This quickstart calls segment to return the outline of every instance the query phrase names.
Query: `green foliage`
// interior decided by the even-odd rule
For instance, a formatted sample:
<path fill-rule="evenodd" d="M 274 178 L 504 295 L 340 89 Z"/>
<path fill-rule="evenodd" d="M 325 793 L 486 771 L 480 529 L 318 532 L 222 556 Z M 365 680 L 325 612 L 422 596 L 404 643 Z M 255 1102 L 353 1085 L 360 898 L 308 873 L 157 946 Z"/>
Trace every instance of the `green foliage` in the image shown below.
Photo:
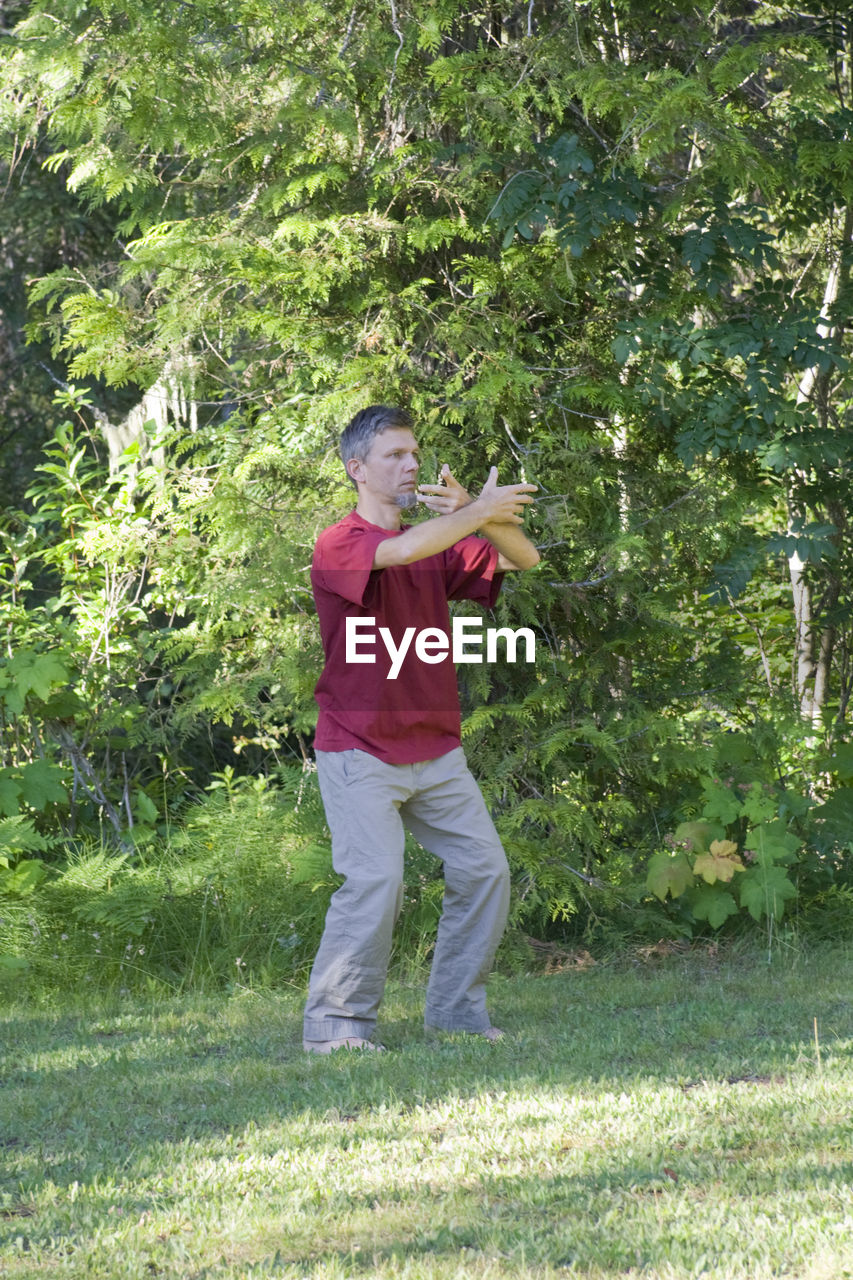
<path fill-rule="evenodd" d="M 267 962 L 249 946 L 251 902 L 205 860 L 199 824 L 273 802 L 244 782 L 309 759 L 320 645 L 306 574 L 316 532 L 348 508 L 333 445 L 341 423 L 366 402 L 393 399 L 414 412 L 431 471 L 446 460 L 473 489 L 493 463 L 540 486 L 530 531 L 544 553 L 542 569 L 506 586 L 496 620 L 536 630 L 538 667 L 462 673 L 466 744 L 508 847 L 516 882 L 515 923 L 531 932 L 595 932 L 600 920 L 674 911 L 692 925 L 780 918 L 790 883 L 804 894 L 842 886 L 850 777 L 825 784 L 814 753 L 779 762 L 814 804 L 807 850 L 786 862 L 774 823 L 796 825 L 788 791 L 771 817 L 726 785 L 702 793 L 712 837 L 694 851 L 663 852 L 659 834 L 689 815 L 726 732 L 782 720 L 810 682 L 809 732 L 829 751 L 843 735 L 853 684 L 851 627 L 849 272 L 850 98 L 836 75 L 843 24 L 727 3 L 687 10 L 635 4 L 541 5 L 525 13 L 469 12 L 451 0 L 379 8 L 237 0 L 232 6 L 56 2 L 17 8 L 0 53 L 0 148 L 9 172 L 15 247 L 26 243 L 22 173 L 39 171 L 69 251 L 15 250 L 30 279 L 29 336 L 64 384 L 53 406 L 33 390 L 43 450 L 1 524 L 0 626 L 10 639 L 0 662 L 0 812 L 34 823 L 57 870 L 30 897 L 66 892 L 76 931 L 154 948 L 147 918 L 172 903 L 158 964 L 171 975 Z M 301 846 L 284 882 L 314 908 L 328 887 L 320 828 Z M 154 422 L 131 427 L 125 414 L 169 372 L 177 388 Z M 426 870 L 410 904 L 428 949 L 439 888 Z M 97 847 L 88 889 L 60 853 L 63 841 Z M 644 901 L 638 870 L 647 861 L 666 908 Z M 746 868 L 731 874 L 711 843 L 734 841 Z M 181 890 L 161 896 L 161 856 Z M 274 899 L 257 853 L 255 887 Z M 216 930 L 235 941 L 226 967 Z"/>
<path fill-rule="evenodd" d="M 147 521 L 133 495 L 134 484 L 127 469 L 110 484 L 87 436 L 67 422 L 60 427 L 29 495 L 32 513 L 11 512 L 3 532 L 14 571 L 0 583 L 0 616 L 15 635 L 15 644 L 0 665 L 0 709 L 6 730 L 7 746 L 0 779 L 0 804 L 6 813 L 38 811 L 55 827 L 58 821 L 71 833 L 82 823 L 106 819 L 118 837 L 125 828 L 120 814 L 145 811 L 144 786 L 135 776 L 130 751 L 142 741 L 153 746 L 140 690 L 145 688 L 144 610 L 138 602 L 146 572 Z M 77 395 L 78 411 L 87 403 Z"/>
<path fill-rule="evenodd" d="M 46 843 L 31 822 L 18 815 L 0 818 L 0 921 L 9 914 L 19 926 L 23 917 L 22 908 L 26 908 L 39 885 L 44 881 L 49 871 L 41 859 L 25 856 L 32 853 L 45 851 Z M 0 977 L 18 977 L 28 968 L 26 958 L 12 950 L 7 951 L 0 943 Z M 15 945 L 17 931 L 13 928 L 6 945 Z"/>
<path fill-rule="evenodd" d="M 20 898 L 30 896 L 48 873 L 43 861 L 23 856 L 29 853 L 45 851 L 46 843 L 35 829 L 32 823 L 18 815 L 0 818 L 0 898 L 4 895 Z"/>
<path fill-rule="evenodd" d="M 658 851 L 649 861 L 645 886 L 663 902 L 668 895 L 683 902 L 688 918 L 705 922 L 717 930 L 742 907 L 756 922 L 781 920 L 786 904 L 797 897 L 797 889 L 787 872 L 803 842 L 790 828 L 791 816 L 785 800 L 760 783 L 740 784 L 738 790 L 717 778 L 705 779 L 700 821 L 681 822 L 670 839 L 671 851 Z"/>
<path fill-rule="evenodd" d="M 84 844 L 48 872 L 41 862 L 19 857 L 21 851 L 40 850 L 44 843 L 31 825 L 12 818 L 0 824 L 0 904 L 0 961 L 33 992 L 45 985 L 128 991 L 154 980 L 175 989 L 233 988 L 248 982 L 289 982 L 304 978 L 319 943 L 329 899 L 339 882 L 332 869 L 330 846 L 315 774 L 291 767 L 282 771 L 277 785 L 231 775 L 215 781 L 170 841 L 117 854 L 113 849 Z M 413 844 L 409 851 L 402 913 L 394 959 L 408 966 L 424 960 L 433 945 L 444 885 L 437 861 Z"/>
<path fill-rule="evenodd" d="M 44 742 L 38 727 L 63 704 L 63 690 L 69 672 L 62 658 L 54 652 L 21 648 L 13 650 L 10 658 L 0 660 L 0 721 L 9 735 L 9 746 L 3 753 L 4 762 L 0 768 L 0 814 L 12 820 L 34 813 L 43 814 L 67 802 L 66 774 L 61 765 L 46 756 Z M 31 734 L 35 737 L 34 748 L 22 745 Z M 31 830 L 30 823 L 24 822 L 21 829 Z"/>

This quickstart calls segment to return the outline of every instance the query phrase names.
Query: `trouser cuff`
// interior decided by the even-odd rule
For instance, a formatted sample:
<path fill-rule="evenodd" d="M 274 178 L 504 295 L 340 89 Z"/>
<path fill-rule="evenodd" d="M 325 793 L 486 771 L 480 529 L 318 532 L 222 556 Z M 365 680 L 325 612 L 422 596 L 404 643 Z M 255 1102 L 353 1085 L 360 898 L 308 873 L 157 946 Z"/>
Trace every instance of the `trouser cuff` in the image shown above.
<path fill-rule="evenodd" d="M 440 1030 L 450 1032 L 458 1031 L 474 1033 L 482 1033 L 492 1026 L 488 1015 L 477 1019 L 455 1020 L 448 1018 L 444 1018 L 439 1015 L 427 1014 L 424 1021 L 425 1030 Z"/>
<path fill-rule="evenodd" d="M 303 1036 L 304 1040 L 321 1042 L 351 1037 L 369 1039 L 375 1029 L 375 1022 L 352 1018 L 328 1019 L 305 1019 L 303 1026 Z"/>

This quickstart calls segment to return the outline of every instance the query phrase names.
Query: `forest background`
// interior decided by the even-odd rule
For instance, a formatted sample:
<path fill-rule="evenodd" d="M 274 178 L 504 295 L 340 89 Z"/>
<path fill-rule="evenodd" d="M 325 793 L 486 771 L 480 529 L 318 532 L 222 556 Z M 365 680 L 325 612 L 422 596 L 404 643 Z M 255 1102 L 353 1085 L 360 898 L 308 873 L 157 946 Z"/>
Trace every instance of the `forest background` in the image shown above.
<path fill-rule="evenodd" d="M 853 227 L 853 68 L 850 12 L 816 0 L 790 5 L 741 0 L 546 0 L 468 7 L 455 0 L 185 2 L 6 1 L 0 6 L 2 321 L 0 584 L 0 973 L 14 986 L 227 983 L 298 978 L 311 958 L 334 879 L 311 760 L 314 685 L 322 657 L 306 572 L 316 532 L 352 505 L 334 446 L 351 413 L 371 402 L 402 403 L 415 415 L 430 481 L 444 461 L 472 488 L 490 467 L 540 486 L 529 528 L 543 564 L 507 584 L 493 622 L 536 630 L 538 663 L 460 668 L 466 749 L 505 839 L 516 887 L 505 961 L 540 950 L 725 935 L 739 930 L 837 932 L 853 924 L 853 796 L 850 470 L 853 445 L 849 324 Z M 399 951 L 415 959 L 429 954 L 443 886 L 435 864 L 412 846 Z"/>

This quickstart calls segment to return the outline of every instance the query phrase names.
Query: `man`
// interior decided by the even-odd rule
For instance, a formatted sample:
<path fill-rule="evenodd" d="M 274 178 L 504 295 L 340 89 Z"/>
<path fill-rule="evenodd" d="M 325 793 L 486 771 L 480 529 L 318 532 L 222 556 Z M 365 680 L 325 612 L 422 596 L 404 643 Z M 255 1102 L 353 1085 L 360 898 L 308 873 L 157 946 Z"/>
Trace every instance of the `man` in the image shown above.
<path fill-rule="evenodd" d="M 486 1010 L 485 980 L 507 920 L 509 872 L 501 843 L 460 747 L 460 715 L 455 670 L 440 637 L 450 632 L 448 599 L 469 599 L 489 608 L 495 603 L 504 571 L 532 567 L 540 557 L 519 526 L 535 485 L 498 485 L 496 467 L 473 502 L 445 465 L 442 485 L 416 487 L 420 455 L 409 415 L 399 408 L 372 406 L 355 415 L 341 437 L 341 458 L 359 497 L 354 512 L 321 533 L 314 551 L 312 579 L 326 662 L 315 692 L 320 710 L 315 745 L 319 782 L 332 838 L 333 866 L 345 881 L 332 898 L 311 978 L 304 1020 L 304 1049 L 324 1054 L 340 1048 L 369 1049 L 385 981 L 393 927 L 402 905 L 404 828 L 444 862 L 445 894 L 427 995 L 426 1026 L 499 1038 Z M 422 500 L 436 517 L 411 527 L 401 523 L 402 512 Z M 421 645 L 404 647 L 416 628 L 427 637 Z"/>

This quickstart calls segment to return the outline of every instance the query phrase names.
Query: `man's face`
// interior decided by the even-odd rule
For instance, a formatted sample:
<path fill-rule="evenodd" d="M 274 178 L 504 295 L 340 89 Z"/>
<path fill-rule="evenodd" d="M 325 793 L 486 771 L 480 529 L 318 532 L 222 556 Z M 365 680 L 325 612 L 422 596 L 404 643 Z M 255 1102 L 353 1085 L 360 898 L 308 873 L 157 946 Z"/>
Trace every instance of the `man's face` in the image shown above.
<path fill-rule="evenodd" d="M 409 428 L 390 428 L 374 437 L 367 455 L 363 461 L 353 460 L 348 464 L 348 469 L 353 478 L 373 496 L 381 500 L 394 503 L 404 509 L 415 506 L 417 502 L 416 486 L 420 455 L 417 443 Z"/>

